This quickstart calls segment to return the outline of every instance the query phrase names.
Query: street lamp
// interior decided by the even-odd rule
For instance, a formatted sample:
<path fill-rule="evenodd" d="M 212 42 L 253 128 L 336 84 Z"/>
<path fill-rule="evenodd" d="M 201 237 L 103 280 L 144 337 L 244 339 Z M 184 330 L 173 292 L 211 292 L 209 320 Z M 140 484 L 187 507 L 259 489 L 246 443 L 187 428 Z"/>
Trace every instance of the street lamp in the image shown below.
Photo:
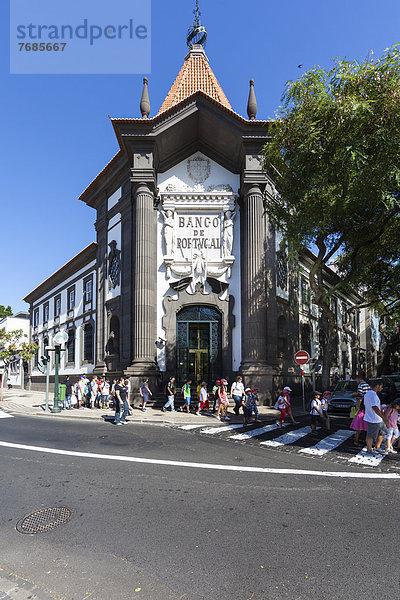
<path fill-rule="evenodd" d="M 54 404 L 51 413 L 59 413 L 62 411 L 59 407 L 59 368 L 61 349 L 61 345 L 66 343 L 68 340 L 68 334 L 64 331 L 60 331 L 55 335 L 53 340 L 55 347 L 54 349 L 55 353 L 55 379 L 54 400 Z"/>

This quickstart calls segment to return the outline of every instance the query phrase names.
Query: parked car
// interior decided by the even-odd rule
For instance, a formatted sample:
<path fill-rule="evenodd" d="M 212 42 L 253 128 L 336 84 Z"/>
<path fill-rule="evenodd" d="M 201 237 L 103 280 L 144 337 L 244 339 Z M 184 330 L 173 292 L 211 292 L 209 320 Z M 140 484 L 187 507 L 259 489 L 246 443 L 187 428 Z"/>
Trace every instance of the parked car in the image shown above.
<path fill-rule="evenodd" d="M 340 380 L 335 387 L 328 402 L 328 413 L 349 416 L 351 408 L 355 406 L 358 401 L 357 397 L 353 397 L 352 394 L 356 392 L 358 385 L 356 380 Z M 400 395 L 396 388 L 395 382 L 392 376 L 383 376 L 378 379 L 383 380 L 384 385 L 381 393 L 379 394 L 382 404 L 388 404 Z M 370 386 L 373 386 L 377 379 L 377 378 L 366 379 Z"/>

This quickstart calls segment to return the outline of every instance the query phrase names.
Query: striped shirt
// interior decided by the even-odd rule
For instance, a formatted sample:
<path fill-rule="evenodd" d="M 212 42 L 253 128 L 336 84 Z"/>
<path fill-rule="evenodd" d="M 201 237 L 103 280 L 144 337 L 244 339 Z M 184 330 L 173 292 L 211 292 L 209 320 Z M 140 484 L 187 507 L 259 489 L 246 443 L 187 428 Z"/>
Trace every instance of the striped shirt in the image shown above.
<path fill-rule="evenodd" d="M 365 381 L 361 381 L 363 382 L 360 382 L 357 388 L 357 395 L 360 396 L 364 396 L 366 392 L 370 390 L 371 389 L 369 385 Z"/>

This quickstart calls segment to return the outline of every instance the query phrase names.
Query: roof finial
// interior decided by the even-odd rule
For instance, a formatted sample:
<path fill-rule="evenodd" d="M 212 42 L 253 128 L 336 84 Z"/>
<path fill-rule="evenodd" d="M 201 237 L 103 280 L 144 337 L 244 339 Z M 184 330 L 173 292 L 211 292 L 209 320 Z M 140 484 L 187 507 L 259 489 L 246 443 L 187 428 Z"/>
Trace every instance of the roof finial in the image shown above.
<path fill-rule="evenodd" d="M 140 104 L 140 109 L 142 116 L 142 118 L 148 118 L 148 117 L 150 113 L 150 101 L 148 91 L 148 81 L 147 77 L 143 77 L 143 89 Z"/>
<path fill-rule="evenodd" d="M 257 112 L 257 104 L 254 89 L 254 80 L 250 78 L 250 88 L 247 107 L 247 113 L 250 120 L 255 120 L 255 119 Z"/>
<path fill-rule="evenodd" d="M 205 48 L 207 36 L 207 32 L 204 26 L 201 25 L 200 21 L 200 17 L 201 13 L 199 7 L 198 0 L 196 0 L 196 7 L 193 11 L 194 17 L 194 21 L 192 26 L 188 29 L 187 38 L 187 44 L 190 49 L 195 45 L 201 45 Z"/>

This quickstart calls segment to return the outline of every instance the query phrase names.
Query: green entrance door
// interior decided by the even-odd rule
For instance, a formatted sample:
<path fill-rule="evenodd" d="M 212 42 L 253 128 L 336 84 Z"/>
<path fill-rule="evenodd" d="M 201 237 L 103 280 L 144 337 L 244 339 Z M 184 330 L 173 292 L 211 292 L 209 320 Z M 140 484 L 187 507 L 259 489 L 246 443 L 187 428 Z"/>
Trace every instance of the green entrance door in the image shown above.
<path fill-rule="evenodd" d="M 185 380 L 192 379 L 194 389 L 198 382 L 205 381 L 210 384 L 220 375 L 221 365 L 221 315 L 217 310 L 209 307 L 185 307 L 177 316 L 177 377 L 178 385 L 182 385 Z"/>

